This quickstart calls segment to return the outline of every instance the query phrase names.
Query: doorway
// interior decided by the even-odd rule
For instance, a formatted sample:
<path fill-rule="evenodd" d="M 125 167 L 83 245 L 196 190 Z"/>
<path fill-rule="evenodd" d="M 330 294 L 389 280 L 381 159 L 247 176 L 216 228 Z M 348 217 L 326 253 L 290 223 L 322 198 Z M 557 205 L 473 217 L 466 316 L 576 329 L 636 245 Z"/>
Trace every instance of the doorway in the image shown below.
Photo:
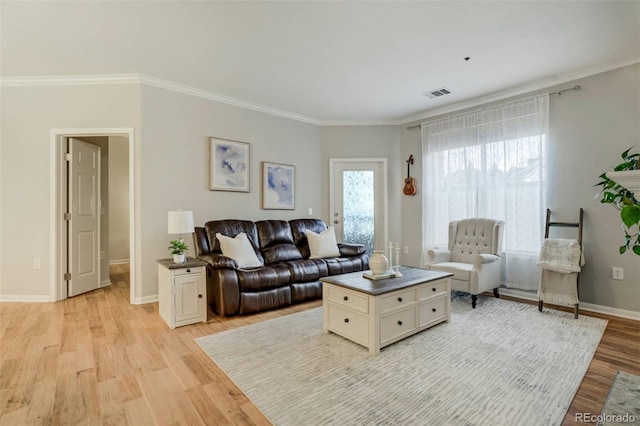
<path fill-rule="evenodd" d="M 127 164 L 119 169 L 127 174 L 126 186 L 120 189 L 128 200 L 128 216 L 125 220 L 128 229 L 127 256 L 131 273 L 130 284 L 130 303 L 137 303 L 135 283 L 139 282 L 135 244 L 139 239 L 137 235 L 139 231 L 135 225 L 135 205 L 134 201 L 135 175 L 135 142 L 133 136 L 133 129 L 52 129 L 51 134 L 51 234 L 51 301 L 57 301 L 85 291 L 84 287 L 75 289 L 67 285 L 69 276 L 64 274 L 68 272 L 74 273 L 69 262 L 78 256 L 67 256 L 68 240 L 74 236 L 66 233 L 73 226 L 68 226 L 64 216 L 67 211 L 67 197 L 71 195 L 67 185 L 72 178 L 67 173 L 67 145 L 69 140 L 83 140 L 101 147 L 104 155 L 110 145 L 115 146 L 115 141 L 125 145 L 124 149 L 128 152 Z M 93 253 L 84 259 L 84 265 L 97 264 L 97 269 L 103 271 L 98 287 L 110 284 L 109 275 L 109 247 L 108 220 L 104 221 L 105 225 L 96 238 L 104 240 Z M 98 217 L 108 218 L 108 204 L 101 209 L 99 202 L 96 208 Z M 110 184 L 104 181 L 101 190 L 108 194 Z M 109 163 L 102 162 L 103 169 Z M 120 254 L 119 262 L 125 261 Z"/>
<path fill-rule="evenodd" d="M 340 242 L 362 244 L 367 248 L 368 254 L 372 254 L 373 250 L 385 250 L 388 237 L 387 216 L 387 166 L 386 159 L 364 159 L 330 159 L 330 221 L 336 232 L 336 237 Z"/>

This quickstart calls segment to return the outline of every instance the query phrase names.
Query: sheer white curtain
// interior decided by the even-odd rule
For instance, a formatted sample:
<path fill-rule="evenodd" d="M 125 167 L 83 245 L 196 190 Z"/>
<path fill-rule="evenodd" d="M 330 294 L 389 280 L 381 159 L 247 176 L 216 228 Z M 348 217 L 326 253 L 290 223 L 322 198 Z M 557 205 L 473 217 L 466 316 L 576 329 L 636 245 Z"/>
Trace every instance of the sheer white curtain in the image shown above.
<path fill-rule="evenodd" d="M 543 235 L 544 222 L 546 174 L 546 146 L 548 138 L 548 95 L 539 95 L 427 123 L 422 125 L 423 173 L 423 259 L 426 259 L 426 249 L 432 247 L 446 247 L 448 238 L 448 223 L 453 220 L 474 217 L 502 219 L 505 223 L 503 246 L 503 286 L 524 289 L 537 289 L 539 274 L 536 263 Z"/>

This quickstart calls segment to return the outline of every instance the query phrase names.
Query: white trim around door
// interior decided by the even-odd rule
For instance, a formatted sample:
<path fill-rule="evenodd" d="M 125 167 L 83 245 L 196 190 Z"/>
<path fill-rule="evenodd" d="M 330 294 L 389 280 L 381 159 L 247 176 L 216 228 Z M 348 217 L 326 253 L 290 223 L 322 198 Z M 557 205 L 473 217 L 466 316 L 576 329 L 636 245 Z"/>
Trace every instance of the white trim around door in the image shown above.
<path fill-rule="evenodd" d="M 50 301 L 57 301 L 67 298 L 67 290 L 64 275 L 66 268 L 63 250 L 66 250 L 63 222 L 64 206 L 63 193 L 58 189 L 66 180 L 64 164 L 63 143 L 66 137 L 113 136 L 120 136 L 128 138 L 129 148 L 129 208 L 130 282 L 130 303 L 142 303 L 136 296 L 136 285 L 141 282 L 141 272 L 138 266 L 141 262 L 141 242 L 139 218 L 139 207 L 136 196 L 139 185 L 139 176 L 135 175 L 139 167 L 139 159 L 136 153 L 139 152 L 139 143 L 134 137 L 134 128 L 82 128 L 80 129 L 51 129 L 50 134 L 50 268 Z"/>
<path fill-rule="evenodd" d="M 383 239 L 384 243 L 383 247 L 386 247 L 388 240 L 388 179 L 387 158 L 329 158 L 329 217 L 327 222 L 331 227 L 333 215 L 332 215 L 336 208 L 335 201 L 334 187 L 335 183 L 334 174 L 336 165 L 343 163 L 376 163 L 382 165 L 383 177 L 382 175 L 383 206 L 384 215 L 383 226 Z"/>

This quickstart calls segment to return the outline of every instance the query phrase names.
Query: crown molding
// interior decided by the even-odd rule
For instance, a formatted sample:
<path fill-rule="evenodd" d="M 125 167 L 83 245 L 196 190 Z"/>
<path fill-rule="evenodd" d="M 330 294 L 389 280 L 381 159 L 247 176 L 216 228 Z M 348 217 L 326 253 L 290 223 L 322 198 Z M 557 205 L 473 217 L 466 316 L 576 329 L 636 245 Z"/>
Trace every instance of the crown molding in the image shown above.
<path fill-rule="evenodd" d="M 338 120 L 334 121 L 322 121 L 320 125 L 324 127 L 341 126 L 376 126 L 399 125 L 404 123 L 398 120 L 388 120 L 380 119 L 378 120 L 358 120 L 342 121 Z"/>
<path fill-rule="evenodd" d="M 62 86 L 85 85 L 108 84 L 140 84 L 140 76 L 137 74 L 105 74 L 103 75 L 65 75 L 43 76 L 26 76 L 0 77 L 0 86 L 7 87 L 44 86 Z"/>
<path fill-rule="evenodd" d="M 524 85 L 515 87 L 483 96 L 432 109 L 408 116 L 400 120 L 400 124 L 406 124 L 425 119 L 489 103 L 506 99 L 514 96 L 545 89 L 556 85 L 565 83 L 605 72 L 635 64 L 640 62 L 640 57 L 636 56 L 623 58 L 624 59 L 555 76 L 551 78 L 543 79 L 528 83 Z"/>
<path fill-rule="evenodd" d="M 213 101 L 227 104 L 307 123 L 321 126 L 322 121 L 314 118 L 231 97 L 150 76 L 139 74 L 106 74 L 104 75 L 70 75 L 48 76 L 26 76 L 0 77 L 0 87 L 63 86 L 109 84 L 140 84 L 151 86 Z"/>
<path fill-rule="evenodd" d="M 141 83 L 147 85 L 184 94 L 240 107 L 303 122 L 316 125 L 321 125 L 322 121 L 314 118 L 275 108 L 219 94 L 205 90 L 145 75 L 140 75 Z"/>
<path fill-rule="evenodd" d="M 341 126 L 377 126 L 402 125 L 461 110 L 548 88 L 549 87 L 635 64 L 640 62 L 640 57 L 634 56 L 605 64 L 555 76 L 551 78 L 543 79 L 487 95 L 427 110 L 398 119 L 329 120 L 323 120 L 223 95 L 206 90 L 165 80 L 147 75 L 137 74 L 70 75 L 48 76 L 24 76 L 0 77 L 0 87 L 55 86 L 89 85 L 104 84 L 141 84 L 173 91 L 179 93 L 269 114 L 324 127 Z"/>

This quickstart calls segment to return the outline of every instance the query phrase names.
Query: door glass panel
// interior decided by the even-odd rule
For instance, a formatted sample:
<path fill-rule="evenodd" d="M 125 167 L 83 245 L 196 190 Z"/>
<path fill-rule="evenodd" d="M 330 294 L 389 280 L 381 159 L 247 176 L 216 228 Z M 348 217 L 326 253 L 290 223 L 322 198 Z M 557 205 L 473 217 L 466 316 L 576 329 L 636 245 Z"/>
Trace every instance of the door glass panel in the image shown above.
<path fill-rule="evenodd" d="M 347 243 L 352 243 L 363 244 L 367 249 L 367 253 L 371 256 L 374 246 L 374 171 L 343 171 L 343 241 Z"/>

